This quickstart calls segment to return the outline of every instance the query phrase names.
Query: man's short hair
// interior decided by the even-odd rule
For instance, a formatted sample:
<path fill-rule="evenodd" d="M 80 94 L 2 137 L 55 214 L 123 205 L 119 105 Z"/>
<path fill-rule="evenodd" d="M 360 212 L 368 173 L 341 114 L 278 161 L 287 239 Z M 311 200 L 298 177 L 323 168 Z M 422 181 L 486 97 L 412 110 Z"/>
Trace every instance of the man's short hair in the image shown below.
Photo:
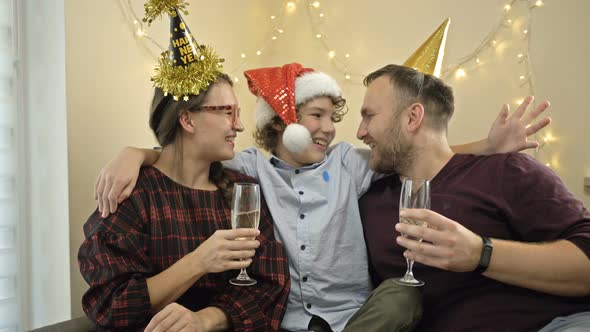
<path fill-rule="evenodd" d="M 424 74 L 414 69 L 398 65 L 390 64 L 367 75 L 363 81 L 365 86 L 367 86 L 376 79 L 382 76 L 387 76 L 392 84 L 398 98 L 398 104 L 394 110 L 395 114 L 413 103 L 418 102 L 424 106 L 426 120 L 431 127 L 441 130 L 447 130 L 449 121 L 453 114 L 454 110 L 454 98 L 452 88 L 439 79 L 431 75 Z"/>

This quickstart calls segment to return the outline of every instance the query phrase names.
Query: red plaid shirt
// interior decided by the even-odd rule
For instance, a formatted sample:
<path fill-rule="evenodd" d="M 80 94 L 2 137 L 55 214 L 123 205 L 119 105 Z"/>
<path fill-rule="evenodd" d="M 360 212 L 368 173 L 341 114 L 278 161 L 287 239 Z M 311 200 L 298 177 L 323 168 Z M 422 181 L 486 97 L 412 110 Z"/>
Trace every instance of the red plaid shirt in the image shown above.
<path fill-rule="evenodd" d="M 192 251 L 219 229 L 231 229 L 230 208 L 224 203 L 221 191 L 210 191 L 196 190 L 180 186 L 154 167 L 142 168 L 135 190 L 120 206 L 116 212 L 104 220 L 96 210 L 84 225 L 85 240 L 79 250 L 78 259 L 81 273 L 90 286 L 82 299 L 84 311 L 101 329 L 143 330 L 153 315 L 150 309 L 150 301 L 146 279 L 161 272 Z M 185 293 L 176 302 L 194 311 L 210 306 L 218 307 L 226 313 L 234 331 L 277 331 L 284 313 L 290 285 L 287 259 L 281 244 L 274 239 L 272 220 L 266 204 L 262 202 L 259 240 L 261 244 L 247 272 L 259 283 L 250 287 L 231 286 L 227 280 L 237 275 L 238 271 L 232 270 L 223 273 L 209 274 L 201 278 Z M 230 170 L 225 170 L 226 176 L 233 182 L 255 182 L 252 178 Z M 179 205 L 178 194 L 182 197 L 182 209 Z"/>

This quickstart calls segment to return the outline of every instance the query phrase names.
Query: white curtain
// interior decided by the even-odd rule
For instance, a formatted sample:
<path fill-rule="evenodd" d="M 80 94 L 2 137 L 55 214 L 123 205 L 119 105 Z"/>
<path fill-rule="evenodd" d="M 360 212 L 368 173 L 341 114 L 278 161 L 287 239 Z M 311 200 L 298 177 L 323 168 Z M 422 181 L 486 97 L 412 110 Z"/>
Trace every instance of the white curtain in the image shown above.
<path fill-rule="evenodd" d="M 16 238 L 17 230 L 17 192 L 16 187 L 17 143 L 17 102 L 18 98 L 16 30 L 15 4 L 17 0 L 0 0 L 0 332 L 16 331 L 20 329 L 17 296 L 17 282 L 18 278 L 17 259 L 18 255 Z"/>

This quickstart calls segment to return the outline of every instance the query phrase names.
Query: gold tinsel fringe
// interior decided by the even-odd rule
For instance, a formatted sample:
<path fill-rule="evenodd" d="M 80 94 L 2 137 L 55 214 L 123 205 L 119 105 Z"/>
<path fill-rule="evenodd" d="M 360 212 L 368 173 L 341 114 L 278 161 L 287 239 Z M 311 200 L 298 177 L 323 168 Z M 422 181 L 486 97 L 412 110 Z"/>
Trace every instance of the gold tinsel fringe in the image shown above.
<path fill-rule="evenodd" d="M 175 66 L 170 59 L 168 51 L 163 52 L 161 57 L 155 75 L 150 79 L 154 82 L 154 86 L 162 89 L 165 94 L 173 94 L 175 101 L 182 97 L 186 101 L 190 95 L 196 95 L 206 88 L 218 78 L 222 73 L 222 63 L 225 61 L 217 55 L 213 49 L 207 46 L 199 45 L 199 60 L 187 66 Z"/>
<path fill-rule="evenodd" d="M 159 18 L 166 13 L 173 17 L 177 16 L 176 15 L 176 10 L 181 11 L 184 15 L 188 15 L 186 8 L 189 4 L 184 0 L 148 0 L 144 5 L 145 12 L 145 16 L 142 21 L 150 24 L 157 18 Z"/>

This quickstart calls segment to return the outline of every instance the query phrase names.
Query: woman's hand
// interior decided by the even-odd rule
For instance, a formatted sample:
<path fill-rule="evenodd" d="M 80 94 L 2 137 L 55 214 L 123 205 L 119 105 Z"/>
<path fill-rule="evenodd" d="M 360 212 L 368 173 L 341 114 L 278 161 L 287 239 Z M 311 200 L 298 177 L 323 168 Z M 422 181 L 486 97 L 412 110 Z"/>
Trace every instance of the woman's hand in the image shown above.
<path fill-rule="evenodd" d="M 183 306 L 176 303 L 171 303 L 155 315 L 151 320 L 144 332 L 162 332 L 166 331 L 173 332 L 203 332 L 208 331 L 205 326 L 204 317 L 197 312 L 193 312 Z"/>
<path fill-rule="evenodd" d="M 246 268 L 252 263 L 252 258 L 255 254 L 255 249 L 260 246 L 260 242 L 254 239 L 260 234 L 260 230 L 244 228 L 242 229 L 222 230 L 218 230 L 210 237 L 189 254 L 202 274 L 223 272 L 229 270 Z"/>

